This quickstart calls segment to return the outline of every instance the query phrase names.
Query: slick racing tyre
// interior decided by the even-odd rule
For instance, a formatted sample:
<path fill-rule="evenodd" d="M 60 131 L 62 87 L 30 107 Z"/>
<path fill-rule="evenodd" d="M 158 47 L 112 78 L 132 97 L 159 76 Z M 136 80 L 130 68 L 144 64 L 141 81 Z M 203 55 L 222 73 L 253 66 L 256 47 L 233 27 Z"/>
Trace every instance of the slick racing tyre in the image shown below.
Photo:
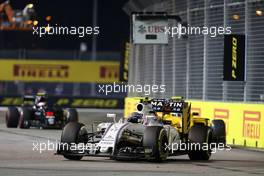
<path fill-rule="evenodd" d="M 219 143 L 227 144 L 226 143 L 226 129 L 225 124 L 223 120 L 212 120 L 212 142 Z"/>
<path fill-rule="evenodd" d="M 31 112 L 31 110 L 25 107 L 23 107 L 21 111 L 19 121 L 19 125 L 18 123 L 19 128 L 23 129 L 27 129 L 30 128 Z"/>
<path fill-rule="evenodd" d="M 85 128 L 81 128 L 85 125 L 77 122 L 69 122 L 64 128 L 62 132 L 61 139 L 61 144 L 65 146 L 66 143 L 68 146 L 69 147 L 72 144 L 85 143 L 85 139 L 83 138 L 88 137 L 83 133 L 88 133 L 86 132 Z M 83 156 L 78 155 L 74 155 L 74 151 L 71 151 L 68 147 L 68 149 L 69 150 L 60 148 L 59 154 L 60 153 L 62 153 L 65 158 L 71 160 L 81 160 Z"/>
<path fill-rule="evenodd" d="M 168 139 L 166 131 L 163 127 L 159 126 L 149 126 L 145 128 L 143 139 L 143 147 L 146 149 L 151 149 L 151 150 L 150 154 L 146 153 L 146 158 L 151 161 L 151 160 L 154 161 L 159 162 L 167 159 L 168 153 L 168 152 L 166 149 L 166 145 L 168 145 Z"/>
<path fill-rule="evenodd" d="M 6 113 L 6 124 L 7 128 L 17 128 L 19 119 L 19 113 L 17 108 L 15 107 L 8 107 L 8 109 Z"/>
<path fill-rule="evenodd" d="M 209 159 L 211 155 L 210 142 L 211 144 L 212 133 L 211 128 L 203 125 L 196 125 L 191 128 L 188 134 L 189 146 L 192 146 L 189 149 L 188 155 L 191 160 L 209 160 Z M 208 146 L 205 146 L 206 145 Z"/>

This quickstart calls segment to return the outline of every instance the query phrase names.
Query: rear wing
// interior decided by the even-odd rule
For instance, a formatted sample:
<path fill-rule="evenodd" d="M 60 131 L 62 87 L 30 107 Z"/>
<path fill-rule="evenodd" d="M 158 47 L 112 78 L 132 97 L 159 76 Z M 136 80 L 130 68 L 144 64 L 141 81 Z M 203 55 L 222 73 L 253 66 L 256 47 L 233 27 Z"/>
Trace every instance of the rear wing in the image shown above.
<path fill-rule="evenodd" d="M 153 112 L 168 112 L 182 113 L 184 108 L 186 107 L 186 103 L 183 98 L 179 98 L 163 99 L 152 99 L 144 98 L 146 99 L 141 99 L 141 103 L 145 105 L 150 105 Z"/>
<path fill-rule="evenodd" d="M 23 100 L 26 101 L 34 101 L 35 100 L 35 96 L 33 95 L 25 95 L 24 97 L 23 95 Z"/>
<path fill-rule="evenodd" d="M 23 96 L 23 105 L 32 105 L 33 104 L 35 100 L 35 96 L 33 95 L 27 95 Z"/>

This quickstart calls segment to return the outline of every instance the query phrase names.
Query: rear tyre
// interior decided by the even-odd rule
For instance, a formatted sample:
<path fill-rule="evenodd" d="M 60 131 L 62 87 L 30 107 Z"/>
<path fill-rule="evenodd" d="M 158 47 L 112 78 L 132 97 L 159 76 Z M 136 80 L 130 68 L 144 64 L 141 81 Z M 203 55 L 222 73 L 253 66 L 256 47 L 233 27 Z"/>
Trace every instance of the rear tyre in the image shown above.
<path fill-rule="evenodd" d="M 143 147 L 146 149 L 151 149 L 152 151 L 150 154 L 146 154 L 146 159 L 154 161 L 159 162 L 167 159 L 168 153 L 168 152 L 166 149 L 166 145 L 168 145 L 168 139 L 166 131 L 163 127 L 159 126 L 150 126 L 145 128 L 143 139 Z"/>
<path fill-rule="evenodd" d="M 26 129 L 30 128 L 31 112 L 32 114 L 31 110 L 25 107 L 23 107 L 21 111 L 20 117 L 19 120 L 19 127 L 22 129 Z"/>
<path fill-rule="evenodd" d="M 69 146 L 73 143 L 76 144 L 84 142 L 84 137 L 83 139 L 82 134 L 85 130 L 86 132 L 85 128 L 81 128 L 85 125 L 77 122 L 69 122 L 64 128 L 62 132 L 61 138 L 61 142 L 63 145 L 66 144 Z M 75 155 L 74 156 L 73 151 L 69 150 L 64 150 L 60 148 L 59 154 L 60 153 L 62 152 L 63 156 L 67 159 L 72 160 L 81 160 L 83 156 Z"/>
<path fill-rule="evenodd" d="M 69 108 L 67 111 L 67 115 L 66 116 L 67 122 L 78 122 L 79 118 L 78 119 L 78 114 L 77 110 L 73 108 Z"/>
<path fill-rule="evenodd" d="M 219 143 L 227 144 L 226 143 L 226 129 L 225 124 L 223 120 L 212 120 L 212 142 Z"/>
<path fill-rule="evenodd" d="M 191 160 L 209 160 L 209 159 L 211 155 L 210 142 L 211 144 L 212 133 L 211 128 L 203 125 L 195 126 L 193 126 L 190 130 L 188 134 L 188 137 L 190 145 L 188 146 L 192 146 L 192 147 L 189 152 L 188 155 Z M 205 146 L 206 145 L 208 146 Z"/>
<path fill-rule="evenodd" d="M 19 119 L 19 113 L 17 108 L 15 107 L 8 107 L 8 109 L 6 113 L 6 124 L 7 128 L 17 128 Z"/>

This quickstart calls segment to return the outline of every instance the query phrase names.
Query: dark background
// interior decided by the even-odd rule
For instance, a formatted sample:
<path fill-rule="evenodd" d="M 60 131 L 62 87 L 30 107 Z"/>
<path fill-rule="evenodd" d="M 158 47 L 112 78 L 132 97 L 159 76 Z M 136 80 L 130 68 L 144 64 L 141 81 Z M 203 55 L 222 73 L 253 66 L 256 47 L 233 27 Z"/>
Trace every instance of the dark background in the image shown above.
<path fill-rule="evenodd" d="M 10 0 L 10 3 L 13 9 L 23 9 L 28 3 L 33 3 L 36 11 L 39 23 L 39 26 L 45 26 L 49 23 L 45 21 L 46 16 L 52 16 L 50 23 L 52 25 L 58 24 L 58 26 L 92 26 L 93 12 L 93 0 L 76 0 L 72 1 L 60 0 Z M 128 39 L 129 31 L 129 16 L 121 9 L 127 0 L 98 0 L 98 25 L 100 28 L 100 34 L 97 38 L 97 45 L 98 51 L 120 51 L 122 48 L 122 42 Z M 87 36 L 83 38 L 79 38 L 78 36 L 47 36 L 40 38 L 32 35 L 32 32 L 10 31 L 1 31 L 0 40 L 0 48 L 8 48 L 15 49 L 13 48 L 40 49 L 68 49 L 66 50 L 75 49 L 79 49 L 81 41 L 87 43 L 88 51 L 91 51 L 92 36 Z M 4 2 L 6 0 L 0 0 L 0 2 Z"/>

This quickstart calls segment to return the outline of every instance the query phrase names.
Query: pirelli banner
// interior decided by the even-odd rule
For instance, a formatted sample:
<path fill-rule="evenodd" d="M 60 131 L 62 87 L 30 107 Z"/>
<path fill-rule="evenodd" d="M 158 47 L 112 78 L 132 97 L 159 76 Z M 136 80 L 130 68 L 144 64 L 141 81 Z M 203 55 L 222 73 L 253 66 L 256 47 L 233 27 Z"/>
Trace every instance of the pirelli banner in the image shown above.
<path fill-rule="evenodd" d="M 199 112 L 200 116 L 205 117 L 212 119 L 221 119 L 226 123 L 227 142 L 230 144 L 242 146 L 260 148 L 264 148 L 264 108 L 264 104 L 229 103 L 219 102 L 208 102 L 192 101 L 192 111 Z"/>
<path fill-rule="evenodd" d="M 225 35 L 224 40 L 224 81 L 245 81 L 245 35 Z"/>
<path fill-rule="evenodd" d="M 54 60 L 20 60 L 0 59 L 0 81 L 24 81 L 47 82 L 70 82 L 87 83 L 91 82 L 96 83 L 110 83 L 119 81 L 119 69 L 120 65 L 119 62 L 109 61 L 76 61 Z"/>
<path fill-rule="evenodd" d="M 52 105 L 57 105 L 57 106 L 69 108 L 69 107 L 74 108 L 93 108 L 112 109 L 123 109 L 124 105 L 124 101 L 121 97 L 120 99 L 114 98 L 108 98 L 88 97 L 57 97 L 53 96 L 55 97 L 48 97 L 48 103 Z M 23 98 L 20 96 L 0 96 L 0 106 L 20 106 L 23 102 Z"/>

